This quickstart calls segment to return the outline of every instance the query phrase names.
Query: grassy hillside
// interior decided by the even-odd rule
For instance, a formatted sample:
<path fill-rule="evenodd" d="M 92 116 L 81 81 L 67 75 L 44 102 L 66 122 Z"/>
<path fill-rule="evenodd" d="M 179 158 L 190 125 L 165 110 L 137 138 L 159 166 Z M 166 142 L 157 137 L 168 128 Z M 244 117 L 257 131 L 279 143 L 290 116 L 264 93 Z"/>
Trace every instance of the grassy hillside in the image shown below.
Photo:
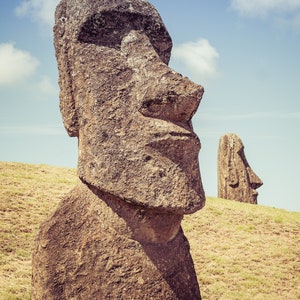
<path fill-rule="evenodd" d="M 197 213 L 186 217 L 183 222 L 183 227 L 191 245 L 191 252 L 194 260 L 203 298 L 211 300 L 216 299 L 272 299 L 295 300 L 300 298 L 300 213 L 294 213 L 268 207 L 249 205 L 236 202 L 208 197 L 206 207 Z M 0 162 L 0 300 L 19 299 L 30 299 L 31 261 L 31 251 L 34 239 L 40 223 L 55 209 L 61 197 L 76 184 L 76 172 L 72 169 L 59 168 L 42 165 L 34 165 Z"/>

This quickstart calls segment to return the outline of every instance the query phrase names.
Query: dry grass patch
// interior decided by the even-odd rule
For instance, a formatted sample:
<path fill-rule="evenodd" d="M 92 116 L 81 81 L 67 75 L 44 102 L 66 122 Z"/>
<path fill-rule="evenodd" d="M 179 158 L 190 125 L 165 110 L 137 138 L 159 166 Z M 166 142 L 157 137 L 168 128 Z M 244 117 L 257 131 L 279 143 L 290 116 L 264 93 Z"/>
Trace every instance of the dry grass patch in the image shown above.
<path fill-rule="evenodd" d="M 206 207 L 202 211 L 190 216 L 186 216 L 183 225 L 187 236 L 190 242 L 199 282 L 201 286 L 203 299 L 274 299 L 300 299 L 300 214 L 268 207 L 260 206 L 213 198 L 208 198 Z"/>
<path fill-rule="evenodd" d="M 300 213 L 294 213 L 268 207 L 244 204 L 233 201 L 211 198 L 207 198 L 207 204 L 204 209 L 193 215 L 185 216 L 183 223 L 184 230 L 189 240 L 202 293 L 203 299 L 254 299 L 295 300 L 300 298 Z M 1 162 L 0 167 L 0 300 L 30 299 L 31 261 L 32 245 L 40 223 L 53 211 L 61 198 L 75 185 L 77 180 L 75 170 L 41 165 L 33 165 Z"/>
<path fill-rule="evenodd" d="M 7 163 L 1 162 L 0 165 L 0 300 L 30 299 L 31 263 L 31 253 L 34 237 L 36 235 L 39 225 L 55 208 L 63 194 L 65 194 L 76 181 L 75 170 L 47 166 L 45 165 L 34 165 L 15 163 Z"/>

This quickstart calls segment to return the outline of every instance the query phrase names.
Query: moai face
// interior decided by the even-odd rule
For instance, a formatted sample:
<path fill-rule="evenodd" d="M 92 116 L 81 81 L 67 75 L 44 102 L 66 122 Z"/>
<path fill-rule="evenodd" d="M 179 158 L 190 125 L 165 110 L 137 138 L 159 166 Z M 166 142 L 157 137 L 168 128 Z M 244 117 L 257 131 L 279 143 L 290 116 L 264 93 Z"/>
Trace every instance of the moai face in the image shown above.
<path fill-rule="evenodd" d="M 201 143 L 192 128 L 191 119 L 197 109 L 203 93 L 203 88 L 172 70 L 168 66 L 172 44 L 170 37 L 159 15 L 152 5 L 143 0 L 87 1 L 71 1 L 63 0 L 56 10 L 55 46 L 60 75 L 61 99 L 61 108 L 65 126 L 70 136 L 77 136 L 79 141 L 78 174 L 83 181 L 103 191 L 117 196 L 131 203 L 154 209 L 160 209 L 178 214 L 192 213 L 204 206 L 205 198 L 199 171 L 198 158 Z"/>
<path fill-rule="evenodd" d="M 244 150 L 244 146 L 240 138 L 235 134 L 226 134 L 221 137 L 219 144 L 218 163 L 218 196 L 222 198 L 236 200 L 248 203 L 257 204 L 257 200 L 258 192 L 256 191 L 263 183 L 259 177 L 254 172 L 249 165 L 245 156 Z"/>

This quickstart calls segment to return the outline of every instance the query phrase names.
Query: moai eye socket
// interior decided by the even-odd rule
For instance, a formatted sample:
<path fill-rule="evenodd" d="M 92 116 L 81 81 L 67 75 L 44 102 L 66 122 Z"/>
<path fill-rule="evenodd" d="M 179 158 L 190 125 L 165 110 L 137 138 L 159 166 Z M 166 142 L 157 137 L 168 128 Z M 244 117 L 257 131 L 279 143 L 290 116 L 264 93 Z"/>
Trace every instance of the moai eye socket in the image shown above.
<path fill-rule="evenodd" d="M 165 63 L 168 63 L 171 51 L 170 47 L 166 47 L 166 45 L 171 45 L 170 41 L 170 37 L 163 25 L 137 13 L 126 12 L 122 13 L 118 11 L 105 11 L 93 15 L 86 20 L 81 27 L 78 37 L 78 41 L 84 43 L 91 43 L 99 46 L 103 46 L 118 49 L 120 49 L 122 40 L 131 30 L 137 30 L 145 33 L 148 37 L 154 49 Z"/>
<path fill-rule="evenodd" d="M 134 29 L 131 22 L 119 14 L 111 12 L 103 12 L 101 13 L 92 15 L 82 26 L 78 39 L 81 43 L 90 43 L 95 44 L 99 46 L 104 46 L 119 49 L 123 38 L 130 30 Z"/>

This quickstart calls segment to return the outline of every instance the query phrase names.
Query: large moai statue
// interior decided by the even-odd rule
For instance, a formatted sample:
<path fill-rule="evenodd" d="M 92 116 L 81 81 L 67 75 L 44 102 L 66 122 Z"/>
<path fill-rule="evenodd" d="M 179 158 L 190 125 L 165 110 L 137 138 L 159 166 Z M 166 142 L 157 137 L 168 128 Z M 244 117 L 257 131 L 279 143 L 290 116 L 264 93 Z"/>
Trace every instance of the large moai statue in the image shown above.
<path fill-rule="evenodd" d="M 72 299 L 92 300 L 125 299 L 179 299 L 186 300 L 201 299 L 199 288 L 187 240 L 181 228 L 182 215 L 194 213 L 204 206 L 205 197 L 200 176 L 198 161 L 200 142 L 192 128 L 191 119 L 197 109 L 203 93 L 203 88 L 172 70 L 168 66 L 172 44 L 171 39 L 158 13 L 153 6 L 144 0 L 62 0 L 56 9 L 54 33 L 54 41 L 59 71 L 60 97 L 60 106 L 65 126 L 69 135 L 78 138 L 78 169 L 79 183 L 61 202 L 55 212 L 41 227 L 37 236 L 33 255 L 32 300 L 53 299 L 57 300 Z"/>
<path fill-rule="evenodd" d="M 259 177 L 254 172 L 249 165 L 245 156 L 244 150 L 244 146 L 240 138 L 236 134 L 230 133 L 222 136 L 219 141 L 218 158 L 218 197 L 226 199 L 236 200 L 242 202 L 254 204 L 257 204 L 257 198 L 258 194 L 256 189 L 260 187 L 263 183 Z"/>

